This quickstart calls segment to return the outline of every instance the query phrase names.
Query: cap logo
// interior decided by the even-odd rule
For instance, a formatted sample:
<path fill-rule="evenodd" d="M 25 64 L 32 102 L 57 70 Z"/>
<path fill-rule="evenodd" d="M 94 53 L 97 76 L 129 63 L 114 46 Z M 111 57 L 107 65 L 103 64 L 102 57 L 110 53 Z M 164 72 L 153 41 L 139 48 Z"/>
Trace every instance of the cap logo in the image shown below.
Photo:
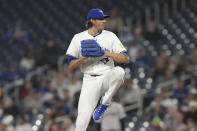
<path fill-rule="evenodd" d="M 101 12 L 103 15 L 103 11 L 101 10 L 98 11 Z"/>

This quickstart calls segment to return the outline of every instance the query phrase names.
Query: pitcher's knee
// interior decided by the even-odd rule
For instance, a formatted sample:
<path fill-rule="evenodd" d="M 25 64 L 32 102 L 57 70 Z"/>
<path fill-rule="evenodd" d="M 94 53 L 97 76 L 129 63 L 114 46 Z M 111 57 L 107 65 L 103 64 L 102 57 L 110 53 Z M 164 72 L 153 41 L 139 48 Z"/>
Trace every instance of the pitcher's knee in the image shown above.
<path fill-rule="evenodd" d="M 123 78 L 125 76 L 125 72 L 123 68 L 118 66 L 116 68 L 115 66 L 116 74 L 116 75 L 120 77 L 121 78 Z"/>

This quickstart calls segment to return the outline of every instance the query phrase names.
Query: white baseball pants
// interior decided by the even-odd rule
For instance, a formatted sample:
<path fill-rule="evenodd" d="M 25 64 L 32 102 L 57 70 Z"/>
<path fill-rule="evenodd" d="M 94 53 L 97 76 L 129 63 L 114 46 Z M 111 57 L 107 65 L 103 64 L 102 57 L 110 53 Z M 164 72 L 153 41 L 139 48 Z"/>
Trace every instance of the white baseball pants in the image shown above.
<path fill-rule="evenodd" d="M 80 96 L 79 100 L 78 109 L 78 114 L 76 122 L 76 127 L 75 131 L 86 131 L 87 128 L 95 108 L 98 102 L 103 95 L 103 104 L 106 105 L 110 105 L 112 98 L 123 82 L 125 73 L 123 68 L 117 66 L 113 68 L 103 73 L 105 74 L 98 76 L 93 76 L 86 74 L 84 74 L 82 87 Z"/>

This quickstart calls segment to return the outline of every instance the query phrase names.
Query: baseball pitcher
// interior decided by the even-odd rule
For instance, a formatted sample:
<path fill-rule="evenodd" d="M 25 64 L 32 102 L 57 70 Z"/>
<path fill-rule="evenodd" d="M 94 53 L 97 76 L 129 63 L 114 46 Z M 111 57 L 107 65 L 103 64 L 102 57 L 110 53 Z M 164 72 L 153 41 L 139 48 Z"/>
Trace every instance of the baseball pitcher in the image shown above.
<path fill-rule="evenodd" d="M 87 18 L 87 22 L 86 24 L 87 30 L 84 31 L 75 35 L 74 36 L 69 46 L 66 54 L 68 57 L 68 61 L 69 69 L 72 70 L 78 68 L 84 73 L 83 82 L 81 91 L 78 106 L 78 114 L 76 122 L 76 127 L 75 131 L 86 131 L 87 128 L 92 115 L 94 120 L 99 120 L 107 108 L 111 103 L 112 98 L 122 83 L 125 75 L 124 69 L 118 66 L 114 67 L 114 61 L 121 63 L 129 63 L 129 59 L 128 54 L 126 50 L 118 38 L 115 34 L 109 31 L 104 30 L 104 26 L 106 19 L 109 15 L 104 14 L 101 9 L 91 9 L 88 13 Z M 100 99 L 100 105 L 95 109 L 96 105 Z"/>

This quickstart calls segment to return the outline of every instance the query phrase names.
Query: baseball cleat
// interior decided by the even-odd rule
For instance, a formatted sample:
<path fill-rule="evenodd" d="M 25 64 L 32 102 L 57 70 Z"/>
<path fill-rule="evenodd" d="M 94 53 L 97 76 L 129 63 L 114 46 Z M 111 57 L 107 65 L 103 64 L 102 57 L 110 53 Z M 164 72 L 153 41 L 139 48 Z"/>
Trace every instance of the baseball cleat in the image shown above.
<path fill-rule="evenodd" d="M 106 110 L 108 106 L 107 105 L 103 105 L 102 103 L 102 99 L 101 98 L 100 104 L 95 110 L 93 114 L 93 119 L 96 121 L 100 119 L 101 119 L 102 116 Z"/>

